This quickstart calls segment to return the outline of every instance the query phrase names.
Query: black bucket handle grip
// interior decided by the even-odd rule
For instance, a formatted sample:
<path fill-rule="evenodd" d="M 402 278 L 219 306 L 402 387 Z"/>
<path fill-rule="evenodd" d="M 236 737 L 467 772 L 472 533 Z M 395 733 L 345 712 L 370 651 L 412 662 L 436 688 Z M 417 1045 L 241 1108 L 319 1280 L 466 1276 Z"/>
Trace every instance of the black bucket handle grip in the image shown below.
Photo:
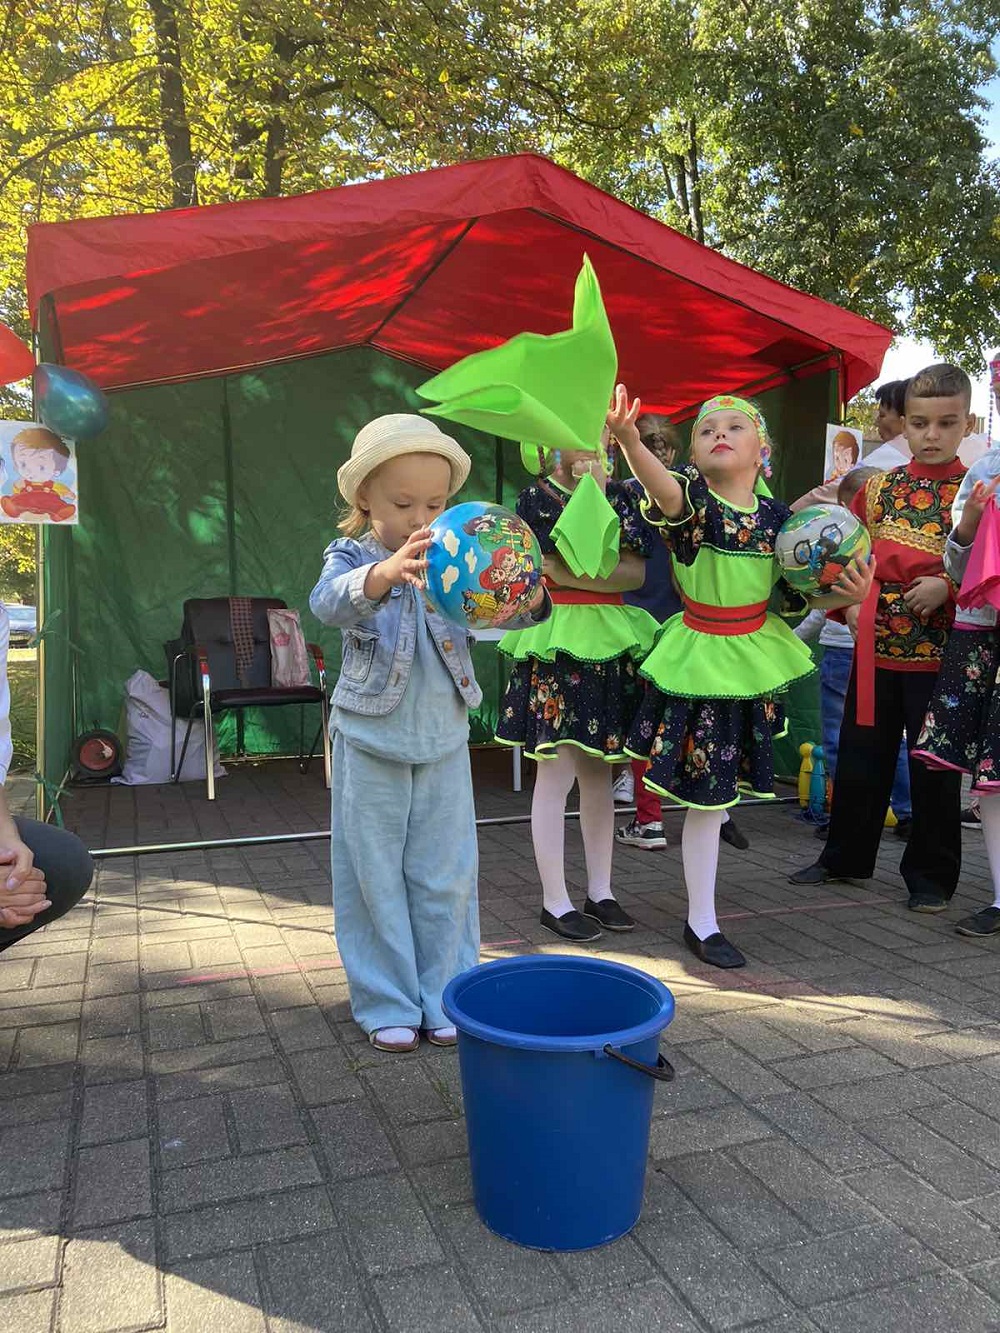
<path fill-rule="evenodd" d="M 614 1049 L 609 1042 L 603 1048 L 603 1053 L 642 1073 L 659 1081 L 668 1082 L 675 1078 L 675 1070 L 662 1054 L 658 1053 L 656 1066 L 652 1067 L 635 1060 Z"/>

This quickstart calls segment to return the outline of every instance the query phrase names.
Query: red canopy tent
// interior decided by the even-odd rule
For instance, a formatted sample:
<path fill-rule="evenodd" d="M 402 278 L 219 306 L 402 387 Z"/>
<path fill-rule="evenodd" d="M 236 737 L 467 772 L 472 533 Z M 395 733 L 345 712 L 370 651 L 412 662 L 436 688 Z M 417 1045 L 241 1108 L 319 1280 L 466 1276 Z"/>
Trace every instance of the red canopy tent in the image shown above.
<path fill-rule="evenodd" d="M 707 395 L 724 391 L 762 391 L 795 377 L 837 370 L 843 400 L 875 378 L 892 336 L 890 330 L 756 273 L 631 208 L 541 157 L 522 154 L 287 198 L 267 199 L 162 213 L 37 225 L 29 230 L 28 277 L 30 306 L 57 357 L 111 389 L 195 379 L 366 344 L 434 371 L 527 328 L 546 334 L 565 326 L 582 250 L 589 252 L 601 281 L 620 352 L 621 376 L 647 403 L 680 419 Z"/>
<path fill-rule="evenodd" d="M 777 484 L 795 494 L 816 483 L 829 413 L 878 374 L 891 331 L 762 276 L 679 234 L 535 155 L 479 162 L 295 197 L 35 226 L 28 235 L 29 296 L 42 359 L 72 365 L 115 393 L 109 430 L 79 451 L 81 525 L 44 531 L 44 745 L 39 765 L 51 783 L 62 778 L 75 726 L 68 700 L 78 698 L 77 717 L 115 725 L 123 683 L 138 666 L 162 674 L 162 643 L 175 635 L 186 596 L 268 592 L 303 607 L 333 525 L 335 472 L 360 424 L 381 412 L 420 406 L 413 390 L 427 374 L 528 328 L 545 334 L 566 327 L 583 253 L 589 253 L 601 282 L 620 353 L 621 378 L 648 404 L 683 420 L 706 395 L 726 391 L 760 392 L 779 445 Z M 512 503 L 524 481 L 514 449 L 474 432 L 459 433 L 474 459 L 469 495 Z M 476 735 L 491 736 L 500 694 L 494 689 L 473 726 Z M 335 665 L 340 647 L 332 631 L 309 624 Z M 254 732 L 258 753 L 279 745 L 267 722 Z"/>

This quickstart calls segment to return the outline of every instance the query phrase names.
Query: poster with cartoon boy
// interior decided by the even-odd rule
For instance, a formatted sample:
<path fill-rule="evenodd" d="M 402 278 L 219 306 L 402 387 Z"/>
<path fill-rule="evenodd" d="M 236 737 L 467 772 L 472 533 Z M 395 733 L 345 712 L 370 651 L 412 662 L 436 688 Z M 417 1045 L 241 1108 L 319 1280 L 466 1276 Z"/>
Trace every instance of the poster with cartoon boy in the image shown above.
<path fill-rule="evenodd" d="M 38 422 L 0 421 L 0 523 L 58 524 L 69 525 L 78 523 L 77 468 L 74 442 L 60 437 Z"/>

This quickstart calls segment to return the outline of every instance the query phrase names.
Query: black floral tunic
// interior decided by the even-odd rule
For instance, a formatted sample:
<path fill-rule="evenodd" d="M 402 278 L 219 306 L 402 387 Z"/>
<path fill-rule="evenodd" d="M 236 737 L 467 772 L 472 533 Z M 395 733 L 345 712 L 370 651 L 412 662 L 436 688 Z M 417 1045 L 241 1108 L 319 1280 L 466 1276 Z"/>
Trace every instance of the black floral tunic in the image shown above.
<path fill-rule="evenodd" d="M 551 619 L 536 628 L 507 635 L 500 648 L 515 658 L 501 710 L 496 736 L 500 742 L 523 745 L 526 756 L 538 760 L 553 757 L 560 745 L 570 745 L 611 762 L 625 762 L 624 743 L 644 691 L 636 666 L 651 645 L 658 625 L 642 608 L 622 605 L 570 605 L 555 603 Z M 518 498 L 516 510 L 536 534 L 543 554 L 559 553 L 552 532 L 571 494 L 550 481 L 527 487 Z M 621 483 L 609 482 L 605 493 L 620 521 L 619 548 L 648 556 L 657 537 L 641 515 L 635 490 Z"/>

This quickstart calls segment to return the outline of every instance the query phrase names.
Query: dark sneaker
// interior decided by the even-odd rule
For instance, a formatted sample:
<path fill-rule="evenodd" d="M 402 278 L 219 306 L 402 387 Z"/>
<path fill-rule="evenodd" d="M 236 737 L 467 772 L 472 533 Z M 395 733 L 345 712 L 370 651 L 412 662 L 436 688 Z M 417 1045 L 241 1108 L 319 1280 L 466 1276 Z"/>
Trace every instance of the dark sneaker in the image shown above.
<path fill-rule="evenodd" d="M 949 899 L 927 894 L 915 894 L 910 896 L 907 904 L 910 911 L 931 914 L 936 914 L 947 910 L 949 903 Z"/>
<path fill-rule="evenodd" d="M 963 811 L 960 818 L 960 822 L 963 829 L 982 831 L 982 821 L 978 809 L 971 807 Z"/>
<path fill-rule="evenodd" d="M 577 942 L 592 942 L 600 938 L 602 934 L 601 930 L 590 922 L 580 913 L 574 910 L 557 917 L 543 909 L 540 915 L 540 922 L 543 927 L 562 938 Z"/>
<path fill-rule="evenodd" d="M 963 936 L 978 937 L 991 935 L 1000 932 L 1000 908 L 993 906 L 989 906 L 959 921 L 955 927 L 955 932 Z"/>
<path fill-rule="evenodd" d="M 893 831 L 897 838 L 904 841 L 908 841 L 911 835 L 913 822 L 911 817 L 906 817 L 897 821 Z"/>
<path fill-rule="evenodd" d="M 818 840 L 825 842 L 828 839 L 830 827 L 829 820 L 828 822 L 818 825 L 814 830 L 814 837 Z"/>
<path fill-rule="evenodd" d="M 622 844 L 648 850 L 664 849 L 668 844 L 664 834 L 662 822 L 640 824 L 635 818 L 630 823 L 617 829 L 615 834 L 616 840 Z"/>
<path fill-rule="evenodd" d="M 736 850 L 744 851 L 750 848 L 749 840 L 738 827 L 732 817 L 720 826 L 720 839 Z"/>
<path fill-rule="evenodd" d="M 596 921 L 607 930 L 619 932 L 625 932 L 633 930 L 636 924 L 634 920 L 628 916 L 617 901 L 612 898 L 595 902 L 588 897 L 585 902 L 583 910 L 583 915 Z"/>
<path fill-rule="evenodd" d="M 746 960 L 742 953 L 719 932 L 714 933 L 703 940 L 699 939 L 686 922 L 683 933 L 684 944 L 700 960 L 723 969 L 739 968 L 746 965 Z"/>
<path fill-rule="evenodd" d="M 794 885 L 822 885 L 830 883 L 840 883 L 847 882 L 847 877 L 835 875 L 822 864 L 817 862 L 791 874 L 788 878 L 788 882 Z"/>

